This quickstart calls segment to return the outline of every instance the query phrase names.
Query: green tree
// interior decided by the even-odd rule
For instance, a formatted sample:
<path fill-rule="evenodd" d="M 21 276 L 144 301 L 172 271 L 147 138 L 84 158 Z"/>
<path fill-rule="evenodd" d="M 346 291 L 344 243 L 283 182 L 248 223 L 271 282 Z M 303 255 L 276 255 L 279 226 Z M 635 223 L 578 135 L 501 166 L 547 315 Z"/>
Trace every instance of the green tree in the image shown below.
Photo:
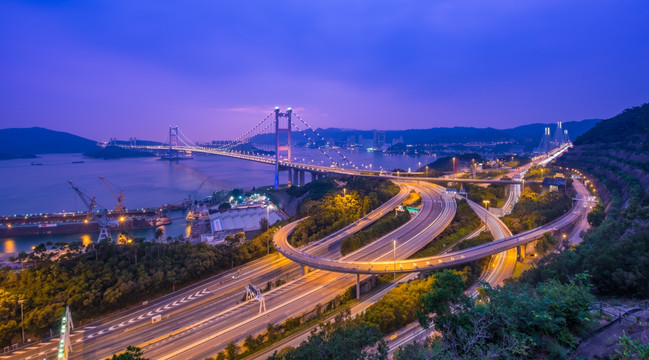
<path fill-rule="evenodd" d="M 114 354 L 111 359 L 114 360 L 150 360 L 147 358 L 142 357 L 143 353 L 140 348 L 133 346 L 128 346 L 125 352 L 118 355 Z"/>
<path fill-rule="evenodd" d="M 239 348 L 233 341 L 230 341 L 226 346 L 225 351 L 225 355 L 227 360 L 235 360 L 237 355 L 238 355 L 240 349 Z"/>

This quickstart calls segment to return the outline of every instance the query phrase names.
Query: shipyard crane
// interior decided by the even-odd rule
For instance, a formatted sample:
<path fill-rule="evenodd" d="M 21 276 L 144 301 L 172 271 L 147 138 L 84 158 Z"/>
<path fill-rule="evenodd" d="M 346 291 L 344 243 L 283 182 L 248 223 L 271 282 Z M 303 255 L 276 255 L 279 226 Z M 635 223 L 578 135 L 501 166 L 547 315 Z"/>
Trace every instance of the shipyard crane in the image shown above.
<path fill-rule="evenodd" d="M 97 241 L 100 242 L 105 239 L 112 242 L 112 237 L 108 229 L 109 222 L 106 209 L 99 210 L 99 214 L 93 210 L 97 207 L 96 199 L 94 195 L 91 197 L 86 194 L 75 185 L 69 179 L 68 182 L 70 185 L 78 195 L 89 210 L 90 213 L 94 218 L 99 226 L 100 231 L 99 236 Z"/>
<path fill-rule="evenodd" d="M 126 210 L 125 206 L 122 205 L 122 202 L 125 198 L 123 192 L 124 194 L 124 192 L 123 188 L 119 188 L 119 194 L 116 193 L 111 186 L 111 183 L 114 187 L 116 185 L 112 183 L 107 180 L 102 176 L 99 176 L 99 177 L 109 191 L 113 196 L 116 199 L 117 203 L 113 211 L 115 213 L 124 213 Z"/>
<path fill-rule="evenodd" d="M 195 219 L 197 218 L 196 215 L 197 205 L 196 203 L 198 199 L 198 194 L 202 188 L 204 184 L 208 181 L 209 177 L 206 177 L 195 191 L 189 194 L 188 199 L 188 206 L 189 210 L 187 215 L 186 218 L 187 222 L 191 222 Z M 191 199 L 193 198 L 194 200 Z"/>

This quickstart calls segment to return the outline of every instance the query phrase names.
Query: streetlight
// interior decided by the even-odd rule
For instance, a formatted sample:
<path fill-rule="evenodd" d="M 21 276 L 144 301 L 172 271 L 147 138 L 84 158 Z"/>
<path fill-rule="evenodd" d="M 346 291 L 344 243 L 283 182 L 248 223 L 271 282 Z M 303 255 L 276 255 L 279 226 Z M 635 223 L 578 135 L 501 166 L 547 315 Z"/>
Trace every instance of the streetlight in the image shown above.
<path fill-rule="evenodd" d="M 21 321 L 22 339 L 22 343 L 26 342 L 25 341 L 24 334 L 24 318 L 23 307 L 24 299 L 17 300 L 21 307 Z"/>
<path fill-rule="evenodd" d="M 346 188 L 343 188 L 343 191 L 345 197 L 346 195 Z"/>
<path fill-rule="evenodd" d="M 396 280 L 396 239 L 394 239 L 393 242 L 393 266 L 394 276 L 394 280 Z"/>
<path fill-rule="evenodd" d="M 487 212 L 489 207 L 490 202 L 489 200 L 483 200 L 483 203 L 486 210 L 487 208 Z M 485 213 L 485 218 L 484 220 L 486 226 L 487 223 L 487 213 Z"/>

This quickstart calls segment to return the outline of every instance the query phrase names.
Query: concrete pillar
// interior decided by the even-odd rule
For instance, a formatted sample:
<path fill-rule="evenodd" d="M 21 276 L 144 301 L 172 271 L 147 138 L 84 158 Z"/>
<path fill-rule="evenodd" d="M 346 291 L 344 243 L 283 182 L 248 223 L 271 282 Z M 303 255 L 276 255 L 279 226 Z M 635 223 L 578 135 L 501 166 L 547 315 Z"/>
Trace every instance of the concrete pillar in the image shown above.
<path fill-rule="evenodd" d="M 288 178 L 287 183 L 289 187 L 292 185 L 292 175 L 293 169 L 291 168 L 287 168 L 287 170 Z"/>
<path fill-rule="evenodd" d="M 522 261 L 525 258 L 526 254 L 526 244 L 522 244 L 517 247 L 517 253 L 518 261 Z"/>
<path fill-rule="evenodd" d="M 305 184 L 305 171 L 301 170 L 300 172 L 299 170 L 299 185 L 302 186 Z"/>
<path fill-rule="evenodd" d="M 301 172 L 297 169 L 293 169 L 293 179 L 292 184 L 295 185 L 299 185 L 299 172 Z"/>
<path fill-rule="evenodd" d="M 356 298 L 359 299 L 360 299 L 361 290 L 360 289 L 360 274 L 357 274 L 356 283 Z"/>
<path fill-rule="evenodd" d="M 317 174 L 315 172 L 311 172 L 311 182 L 316 181 L 317 179 Z"/>

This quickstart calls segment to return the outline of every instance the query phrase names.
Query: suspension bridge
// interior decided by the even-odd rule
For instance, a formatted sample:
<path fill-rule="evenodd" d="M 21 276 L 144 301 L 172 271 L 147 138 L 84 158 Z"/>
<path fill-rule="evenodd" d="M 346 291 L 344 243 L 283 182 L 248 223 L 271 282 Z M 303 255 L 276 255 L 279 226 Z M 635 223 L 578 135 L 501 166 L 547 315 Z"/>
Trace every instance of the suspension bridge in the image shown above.
<path fill-rule="evenodd" d="M 206 154 L 222 156 L 271 165 L 275 167 L 274 178 L 275 189 L 280 187 L 280 174 L 287 172 L 287 185 L 305 185 L 306 173 L 311 173 L 311 182 L 327 175 L 342 175 L 399 179 L 406 177 L 413 180 L 442 181 L 484 183 L 501 183 L 514 184 L 521 183 L 520 179 L 507 180 L 442 178 L 426 177 L 424 173 L 363 169 L 355 164 L 332 143 L 324 138 L 321 134 L 290 108 L 283 112 L 277 106 L 271 113 L 234 140 L 200 144 L 191 140 L 177 127 L 170 127 L 168 137 L 159 144 L 151 145 L 138 145 L 136 138 L 131 138 L 128 144 L 119 145 L 111 138 L 112 145 L 128 148 L 154 152 L 169 160 L 179 160 L 184 158 L 180 154 Z M 316 150 L 327 159 L 316 164 L 314 160 L 301 159 L 293 155 L 293 133 L 301 134 L 304 140 L 302 146 Z M 110 143 L 100 143 L 104 147 Z"/>

